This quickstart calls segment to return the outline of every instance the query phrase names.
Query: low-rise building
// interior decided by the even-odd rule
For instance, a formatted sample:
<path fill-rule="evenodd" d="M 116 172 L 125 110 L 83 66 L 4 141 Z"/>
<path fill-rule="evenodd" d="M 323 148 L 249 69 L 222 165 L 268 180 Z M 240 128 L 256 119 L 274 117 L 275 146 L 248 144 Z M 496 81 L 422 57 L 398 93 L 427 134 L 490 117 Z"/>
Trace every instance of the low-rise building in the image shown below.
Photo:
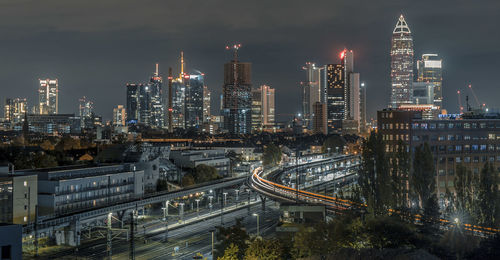
<path fill-rule="evenodd" d="M 46 169 L 36 170 L 38 177 L 38 195 L 39 211 L 40 215 L 45 215 L 49 214 L 62 215 L 69 213 L 108 205 L 144 196 L 144 171 L 137 170 L 134 164 L 122 164 L 120 165 L 96 166 L 79 166 L 61 167 Z"/>
<path fill-rule="evenodd" d="M 0 223 L 26 224 L 34 222 L 37 203 L 37 175 L 33 174 L 13 173 L 8 171 L 8 167 L 0 169 Z"/>
<path fill-rule="evenodd" d="M 225 149 L 212 149 L 210 150 L 181 150 L 171 151 L 170 155 L 170 159 L 174 162 L 175 165 L 181 168 L 188 168 L 192 169 L 199 165 L 203 164 L 215 167 L 221 176 L 228 176 L 230 168 L 230 159 L 225 156 Z"/>
<path fill-rule="evenodd" d="M 22 259 L 22 225 L 4 224 L 0 224 L 0 259 L 13 260 L 18 259 Z"/>

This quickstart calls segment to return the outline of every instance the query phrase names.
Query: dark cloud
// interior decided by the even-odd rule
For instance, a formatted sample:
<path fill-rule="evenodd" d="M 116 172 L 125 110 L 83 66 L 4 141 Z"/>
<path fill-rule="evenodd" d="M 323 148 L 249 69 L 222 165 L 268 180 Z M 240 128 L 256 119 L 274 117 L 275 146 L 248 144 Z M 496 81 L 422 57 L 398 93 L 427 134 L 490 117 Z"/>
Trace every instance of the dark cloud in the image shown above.
<path fill-rule="evenodd" d="M 77 112 L 77 99 L 84 95 L 94 100 L 97 112 L 109 119 L 114 105 L 125 104 L 125 83 L 146 81 L 153 69 L 155 62 L 160 62 L 161 71 L 166 73 L 168 65 L 178 72 L 178 52 L 184 51 L 189 69 L 197 69 L 206 73 L 208 86 L 215 93 L 213 107 L 217 107 L 222 82 L 223 64 L 230 57 L 223 47 L 228 43 L 237 41 L 243 44 L 240 54 L 242 59 L 253 63 L 253 85 L 268 84 L 276 88 L 277 112 L 283 114 L 296 112 L 301 108 L 298 84 L 304 76 L 300 66 L 308 60 L 320 64 L 338 62 L 337 53 L 345 47 L 354 50 L 356 55 L 355 66 L 368 87 L 370 115 L 387 104 L 389 91 L 389 53 L 391 32 L 400 13 L 405 15 L 414 36 L 416 55 L 428 52 L 439 53 L 443 58 L 445 107 L 452 111 L 456 111 L 457 103 L 456 91 L 472 81 L 480 100 L 497 107 L 500 92 L 495 75 L 500 66 L 500 36 L 496 31 L 499 24 L 500 3 L 496 1 L 395 1 L 302 1 L 192 1 L 111 0 L 103 1 L 49 1 L 7 0 L 0 2 L 0 78 L 3 85 L 0 97 L 28 97 L 31 105 L 36 101 L 37 78 L 58 77 L 60 81 L 60 112 Z"/>

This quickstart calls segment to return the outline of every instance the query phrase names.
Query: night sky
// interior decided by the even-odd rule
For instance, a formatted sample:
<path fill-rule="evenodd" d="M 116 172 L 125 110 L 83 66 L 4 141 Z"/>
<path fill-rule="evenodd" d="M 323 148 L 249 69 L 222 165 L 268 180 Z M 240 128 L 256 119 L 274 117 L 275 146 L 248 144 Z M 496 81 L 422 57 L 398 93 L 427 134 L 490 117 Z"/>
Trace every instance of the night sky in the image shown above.
<path fill-rule="evenodd" d="M 161 75 L 166 78 L 169 65 L 174 68 L 174 74 L 179 72 L 179 51 L 184 50 L 188 71 L 196 69 L 206 73 L 206 83 L 213 93 L 212 112 L 217 113 L 222 85 L 223 65 L 231 56 L 224 48 L 226 44 L 237 42 L 243 45 L 240 51 L 241 60 L 253 63 L 253 85 L 268 84 L 276 89 L 276 108 L 279 120 L 287 119 L 287 115 L 299 112 L 301 104 L 299 82 L 305 77 L 301 67 L 307 60 L 317 64 L 338 63 L 338 54 L 344 47 L 355 51 L 355 70 L 361 73 L 361 80 L 367 84 L 369 116 L 374 116 L 376 109 L 385 108 L 389 99 L 390 73 L 390 43 L 392 31 L 400 14 L 404 15 L 413 34 L 416 58 L 425 53 L 439 53 L 443 59 L 444 73 L 443 78 L 444 106 L 450 113 L 458 110 L 456 90 L 461 89 L 466 93 L 466 84 L 472 83 L 479 99 L 490 107 L 500 107 L 500 92 L 498 75 L 500 71 L 500 1 L 441 0 L 339 1 L 332 0 L 242 1 L 203 0 L 161 1 L 140 0 L 57 1 L 0 0 L 0 60 L 1 104 L 8 97 L 27 97 L 30 108 L 37 99 L 38 78 L 58 77 L 60 86 L 59 113 L 77 113 L 78 99 L 84 95 L 93 100 L 96 112 L 110 120 L 113 106 L 125 103 L 125 83 L 130 82 L 146 82 L 153 71 L 155 62 L 159 62 Z"/>

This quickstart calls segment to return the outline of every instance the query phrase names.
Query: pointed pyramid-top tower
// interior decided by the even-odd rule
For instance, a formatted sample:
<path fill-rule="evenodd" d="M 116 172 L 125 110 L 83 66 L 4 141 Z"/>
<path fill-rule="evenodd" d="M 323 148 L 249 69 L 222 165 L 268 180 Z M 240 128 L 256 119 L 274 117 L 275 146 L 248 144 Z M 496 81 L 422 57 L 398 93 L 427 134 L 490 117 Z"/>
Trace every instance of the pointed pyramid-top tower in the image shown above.
<path fill-rule="evenodd" d="M 411 32 L 405 20 L 403 15 L 401 14 L 397 23 L 393 31 L 393 34 L 410 34 Z"/>
<path fill-rule="evenodd" d="M 412 99 L 413 59 L 414 52 L 413 45 L 413 38 L 410 30 L 402 14 L 400 16 L 393 32 L 391 44 L 391 100 L 389 106 L 392 108 L 397 108 L 402 104 L 412 104 Z"/>

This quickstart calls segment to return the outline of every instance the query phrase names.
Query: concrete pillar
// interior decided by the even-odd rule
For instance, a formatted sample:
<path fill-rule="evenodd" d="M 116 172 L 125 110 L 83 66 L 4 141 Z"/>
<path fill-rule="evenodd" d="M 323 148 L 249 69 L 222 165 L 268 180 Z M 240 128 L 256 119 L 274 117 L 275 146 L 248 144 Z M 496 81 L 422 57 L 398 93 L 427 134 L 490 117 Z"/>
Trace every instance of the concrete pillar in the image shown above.
<path fill-rule="evenodd" d="M 261 200 L 262 209 L 265 213 L 266 210 L 265 205 L 267 197 L 259 195 Z"/>

